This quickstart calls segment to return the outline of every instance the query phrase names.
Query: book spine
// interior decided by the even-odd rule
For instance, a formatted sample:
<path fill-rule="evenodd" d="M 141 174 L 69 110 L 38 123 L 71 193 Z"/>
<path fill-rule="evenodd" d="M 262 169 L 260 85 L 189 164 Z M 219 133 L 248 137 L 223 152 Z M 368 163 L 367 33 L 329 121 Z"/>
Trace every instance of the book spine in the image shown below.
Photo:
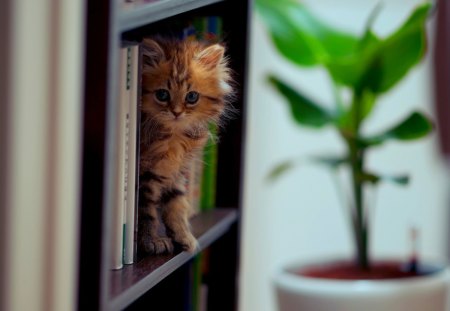
<path fill-rule="evenodd" d="M 202 298 L 201 295 L 202 276 L 201 272 L 202 256 L 203 255 L 199 254 L 198 255 L 194 257 L 192 265 L 193 265 L 192 270 L 192 307 L 193 311 L 199 311 Z"/>
<path fill-rule="evenodd" d="M 216 143 L 217 127 L 215 124 L 210 124 L 209 128 L 211 135 L 204 149 L 204 154 L 203 161 L 204 163 L 201 190 L 201 195 L 200 210 L 205 211 L 213 209 L 215 205 L 216 191 L 217 164 L 218 148 Z"/>
<path fill-rule="evenodd" d="M 197 213 L 201 211 L 201 207 L 200 203 L 201 197 L 201 190 L 203 175 L 204 166 L 203 159 L 203 150 L 201 150 L 198 154 L 195 159 L 194 167 L 192 171 L 192 175 L 193 185 L 191 189 L 191 199 L 194 209 Z"/>
<path fill-rule="evenodd" d="M 200 209 L 202 211 L 207 211 L 215 208 L 216 190 L 217 167 L 218 149 L 216 139 L 218 132 L 217 124 L 209 124 L 209 130 L 211 135 L 205 147 L 204 146 L 203 159 L 204 165 L 201 186 Z M 220 41 L 222 34 L 222 19 L 217 16 L 209 16 L 204 18 L 203 26 L 204 28 L 202 32 L 203 36 L 202 39 L 210 43 L 216 43 Z"/>
<path fill-rule="evenodd" d="M 113 222 L 114 223 L 111 242 L 111 269 L 119 269 L 123 267 L 124 228 L 125 216 L 124 218 L 125 194 L 125 150 L 127 109 L 128 101 L 127 81 L 128 53 L 127 48 L 120 48 L 120 57 L 119 94 L 117 128 L 117 147 L 116 152 L 117 166 L 116 187 L 116 198 L 114 203 Z"/>
<path fill-rule="evenodd" d="M 135 195 L 135 215 L 134 238 L 134 261 L 137 262 L 137 256 L 138 224 L 138 219 L 139 197 L 139 174 L 140 152 L 140 142 L 141 120 L 142 92 L 142 62 L 143 56 L 142 45 L 138 44 L 138 57 L 137 64 L 138 62 L 137 75 L 138 79 L 137 84 L 138 95 L 136 109 L 136 154 L 135 159 L 136 163 L 135 176 L 135 187 L 134 191 Z"/>
<path fill-rule="evenodd" d="M 129 96 L 128 123 L 127 156 L 127 177 L 126 181 L 127 189 L 125 239 L 124 264 L 133 264 L 135 256 L 134 234 L 135 230 L 136 208 L 136 174 L 137 138 L 137 125 L 138 121 L 137 117 L 138 113 L 138 83 L 139 79 L 138 74 L 138 61 L 139 57 L 137 44 L 128 48 L 129 55 L 128 62 L 128 77 Z"/>
<path fill-rule="evenodd" d="M 125 263 L 126 242 L 127 222 L 127 205 L 130 198 L 128 191 L 128 164 L 129 142 L 129 132 L 130 118 L 129 114 L 130 110 L 130 81 L 131 55 L 129 47 L 125 47 L 126 51 L 126 74 L 125 95 L 123 99 L 124 111 L 125 124 L 124 131 L 124 148 L 123 152 L 124 168 L 124 185 L 123 189 L 124 193 L 123 212 L 124 213 L 123 220 L 123 235 L 122 258 L 122 262 Z"/>

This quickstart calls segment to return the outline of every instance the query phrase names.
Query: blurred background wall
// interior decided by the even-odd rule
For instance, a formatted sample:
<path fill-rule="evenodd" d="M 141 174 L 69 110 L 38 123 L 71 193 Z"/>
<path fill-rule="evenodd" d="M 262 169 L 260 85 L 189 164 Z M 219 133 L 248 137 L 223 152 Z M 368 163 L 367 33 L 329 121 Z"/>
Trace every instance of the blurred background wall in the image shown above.
<path fill-rule="evenodd" d="M 299 69 L 278 55 L 271 43 L 261 21 L 253 12 L 250 59 L 249 107 L 247 111 L 247 144 L 242 235 L 242 251 L 239 307 L 241 311 L 275 311 L 275 302 L 271 284 L 271 276 L 282 264 L 295 261 L 306 262 L 319 258 L 329 258 L 335 256 L 351 256 L 353 251 L 349 225 L 339 201 L 330 173 L 323 168 L 307 164 L 298 167 L 273 183 L 267 181 L 267 175 L 274 166 L 283 160 L 343 150 L 341 142 L 332 129 L 325 129 L 320 132 L 298 127 L 290 116 L 287 106 L 282 99 L 265 81 L 266 74 L 273 72 L 314 98 L 324 103 L 332 103 L 331 85 L 324 71 L 317 69 Z M 447 260 L 449 188 L 448 168 L 439 152 L 436 134 L 417 142 L 405 143 L 391 142 L 373 152 L 369 157 L 368 166 L 384 173 L 410 173 L 412 179 L 410 185 L 404 188 L 393 185 L 382 185 L 377 191 L 372 217 L 371 249 L 374 257 L 392 256 L 407 257 L 411 249 L 408 232 L 412 225 L 420 229 L 419 251 L 423 258 Z M 416 108 L 434 115 L 432 52 L 433 21 L 429 22 L 430 48 L 426 60 L 412 71 L 392 92 L 381 98 L 365 130 L 369 133 L 388 127 Z M 310 0 L 306 2 L 316 15 L 345 30 L 361 33 L 367 17 L 379 0 L 360 1 L 354 0 Z M 373 27 L 379 35 L 386 35 L 400 24 L 418 1 L 410 0 L 383 1 L 383 7 Z"/>

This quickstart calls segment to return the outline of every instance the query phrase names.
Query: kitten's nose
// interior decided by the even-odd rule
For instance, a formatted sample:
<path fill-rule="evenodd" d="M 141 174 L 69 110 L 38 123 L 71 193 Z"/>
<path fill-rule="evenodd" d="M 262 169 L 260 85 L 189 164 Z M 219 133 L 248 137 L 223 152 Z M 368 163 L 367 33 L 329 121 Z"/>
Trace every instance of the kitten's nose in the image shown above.
<path fill-rule="evenodd" d="M 181 115 L 183 111 L 175 111 L 173 110 L 171 111 L 172 113 L 175 117 L 176 118 L 177 118 Z"/>

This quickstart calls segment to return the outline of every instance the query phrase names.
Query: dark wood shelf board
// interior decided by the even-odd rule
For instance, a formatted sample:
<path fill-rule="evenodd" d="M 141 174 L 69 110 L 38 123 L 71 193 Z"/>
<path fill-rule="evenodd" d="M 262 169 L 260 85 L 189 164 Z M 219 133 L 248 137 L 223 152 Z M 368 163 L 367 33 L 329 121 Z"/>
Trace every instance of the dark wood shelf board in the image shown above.
<path fill-rule="evenodd" d="M 125 266 L 120 270 L 110 272 L 110 295 L 111 297 L 108 310 L 119 310 L 123 309 L 182 265 L 196 255 L 185 252 L 182 252 L 174 255 L 152 256 L 147 257 L 135 264 Z M 191 219 L 192 230 L 199 243 L 199 251 L 203 250 L 227 232 L 231 226 L 237 221 L 238 215 L 237 210 L 233 209 L 218 208 L 211 211 L 202 213 Z"/>
<path fill-rule="evenodd" d="M 123 32 L 137 28 L 145 25 L 154 22 L 188 11 L 223 1 L 224 0 L 160 0 L 125 8 L 120 10 L 118 15 L 118 26 L 119 32 Z"/>

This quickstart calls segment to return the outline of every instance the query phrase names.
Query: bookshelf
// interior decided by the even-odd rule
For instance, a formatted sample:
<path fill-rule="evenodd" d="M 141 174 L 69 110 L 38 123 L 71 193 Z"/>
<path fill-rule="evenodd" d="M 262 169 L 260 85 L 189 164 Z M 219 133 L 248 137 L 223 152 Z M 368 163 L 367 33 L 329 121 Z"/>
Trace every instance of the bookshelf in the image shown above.
<path fill-rule="evenodd" d="M 209 212 L 202 213 L 192 219 L 191 224 L 200 245 L 199 253 L 208 248 L 208 310 L 234 310 L 236 306 L 236 281 L 238 254 L 238 239 L 241 173 L 241 161 L 245 107 L 242 101 L 245 96 L 245 85 L 247 50 L 247 19 L 249 2 L 236 0 L 166 0 L 154 1 L 123 8 L 119 1 L 91 0 L 87 2 L 85 90 L 84 109 L 82 197 L 78 310 L 138 310 L 144 307 L 154 310 L 189 310 L 186 289 L 189 271 L 194 255 L 183 252 L 172 255 L 147 257 L 132 265 L 125 265 L 122 270 L 110 271 L 107 257 L 112 215 L 111 208 L 114 202 L 114 184 L 117 136 L 115 129 L 118 111 L 118 48 L 123 40 L 139 40 L 144 36 L 159 33 L 170 33 L 172 25 L 195 16 L 222 16 L 224 37 L 231 61 L 231 65 L 236 74 L 239 98 L 233 105 L 239 110 L 239 115 L 227 125 L 219 144 L 216 198 L 217 206 L 226 208 L 216 208 Z"/>

